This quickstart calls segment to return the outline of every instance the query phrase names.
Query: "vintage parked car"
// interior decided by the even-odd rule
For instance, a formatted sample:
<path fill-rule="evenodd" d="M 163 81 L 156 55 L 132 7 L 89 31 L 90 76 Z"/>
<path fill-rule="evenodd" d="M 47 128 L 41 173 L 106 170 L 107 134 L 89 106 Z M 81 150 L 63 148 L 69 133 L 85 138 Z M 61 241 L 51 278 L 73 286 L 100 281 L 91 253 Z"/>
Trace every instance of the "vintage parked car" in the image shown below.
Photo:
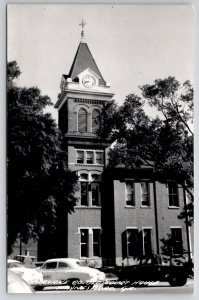
<path fill-rule="evenodd" d="M 190 268 L 186 265 L 180 264 L 182 265 L 174 265 L 170 264 L 164 265 L 160 256 L 158 255 L 153 255 L 150 257 L 142 257 L 138 264 L 133 265 L 129 266 L 125 266 L 120 269 L 118 273 L 118 277 L 120 281 L 128 282 L 128 284 L 132 285 L 140 285 L 144 282 L 167 281 L 172 286 L 181 286 L 185 285 L 190 272 Z"/>
<path fill-rule="evenodd" d="M 10 293 L 34 293 L 34 291 L 32 287 L 24 280 L 22 279 L 20 275 L 14 272 L 9 269 L 8 268 L 7 277 L 7 292 Z"/>
<path fill-rule="evenodd" d="M 49 281 L 56 282 L 60 282 L 64 283 L 65 282 L 71 285 L 74 281 L 84 283 L 90 283 L 101 282 L 105 280 L 105 273 L 100 271 L 97 269 L 92 268 L 85 266 L 85 262 L 77 259 L 69 258 L 59 258 L 55 259 L 49 259 L 44 263 L 40 269 L 43 275 L 43 279 Z"/>
<path fill-rule="evenodd" d="M 36 267 L 35 264 L 36 257 L 34 256 L 30 256 L 28 252 L 28 255 L 17 255 L 14 257 L 14 261 L 15 260 L 22 262 L 26 267 Z"/>
<path fill-rule="evenodd" d="M 34 285 L 43 281 L 43 278 L 42 273 L 37 270 L 36 267 L 29 268 L 24 265 L 24 264 L 17 260 L 8 259 L 7 262 L 7 268 L 18 274 L 27 282 L 32 285 Z"/>

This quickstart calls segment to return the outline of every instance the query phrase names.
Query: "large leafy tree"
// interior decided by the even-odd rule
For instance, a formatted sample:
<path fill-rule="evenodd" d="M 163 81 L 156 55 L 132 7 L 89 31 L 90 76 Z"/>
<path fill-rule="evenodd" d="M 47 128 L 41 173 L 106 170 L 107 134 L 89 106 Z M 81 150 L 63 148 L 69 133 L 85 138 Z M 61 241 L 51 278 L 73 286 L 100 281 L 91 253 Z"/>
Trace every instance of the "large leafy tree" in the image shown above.
<path fill-rule="evenodd" d="M 7 203 L 7 213 L 8 255 L 11 251 L 17 237 L 20 237 L 22 241 L 26 242 L 31 238 L 40 238 L 51 235 L 59 237 L 59 231 L 66 222 L 66 214 L 73 211 L 76 199 L 74 195 L 76 187 L 77 178 L 75 174 L 68 170 L 66 153 L 62 150 L 63 146 L 62 138 L 55 122 L 49 113 L 44 113 L 44 108 L 52 103 L 48 96 L 42 96 L 40 90 L 34 87 L 28 88 L 20 88 L 15 84 L 16 78 L 20 75 L 20 71 L 16 61 L 8 63 L 7 70 L 7 110 L 8 114 L 7 119 L 7 175 L 8 180 L 7 191 L 8 198 Z"/>
<path fill-rule="evenodd" d="M 189 81 L 187 81 L 181 85 L 174 77 L 169 77 L 163 80 L 158 79 L 151 85 L 145 85 L 140 88 L 142 92 L 142 98 L 134 94 L 128 95 L 122 105 L 119 108 L 114 101 L 108 103 L 103 111 L 102 116 L 101 127 L 99 131 L 100 135 L 106 138 L 110 138 L 113 143 L 109 153 L 109 165 L 114 166 L 118 164 L 122 164 L 129 167 L 139 166 L 144 163 L 154 167 L 159 179 L 165 182 L 168 178 L 173 180 L 182 185 L 191 201 L 180 217 L 185 217 L 185 213 L 189 215 L 191 221 L 193 221 L 193 138 L 192 125 L 193 103 L 193 89 Z M 156 109 L 158 113 L 156 117 L 153 117 L 147 113 L 147 104 Z"/>

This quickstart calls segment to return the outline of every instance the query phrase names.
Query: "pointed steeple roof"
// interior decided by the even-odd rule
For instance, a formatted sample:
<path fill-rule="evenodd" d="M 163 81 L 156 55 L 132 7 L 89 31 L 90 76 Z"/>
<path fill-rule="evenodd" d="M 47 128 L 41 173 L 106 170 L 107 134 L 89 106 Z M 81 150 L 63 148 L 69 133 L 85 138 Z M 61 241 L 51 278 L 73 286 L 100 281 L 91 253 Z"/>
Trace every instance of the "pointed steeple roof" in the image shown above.
<path fill-rule="evenodd" d="M 87 43 L 81 41 L 78 48 L 74 59 L 68 76 L 73 80 L 77 77 L 80 73 L 89 68 L 99 76 L 99 84 L 102 85 L 106 85 L 106 83 L 101 74 L 93 57 L 88 47 Z"/>

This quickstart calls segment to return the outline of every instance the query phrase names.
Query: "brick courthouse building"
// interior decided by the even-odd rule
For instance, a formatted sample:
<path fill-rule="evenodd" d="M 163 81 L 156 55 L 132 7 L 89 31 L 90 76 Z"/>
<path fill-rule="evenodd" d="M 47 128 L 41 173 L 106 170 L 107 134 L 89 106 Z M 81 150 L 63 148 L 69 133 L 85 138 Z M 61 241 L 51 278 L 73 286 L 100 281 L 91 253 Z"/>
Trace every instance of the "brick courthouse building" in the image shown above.
<path fill-rule="evenodd" d="M 160 239 L 167 238 L 169 233 L 174 241 L 173 254 L 180 254 L 183 249 L 191 254 L 193 238 L 187 223 L 178 217 L 186 202 L 184 190 L 170 181 L 164 184 L 159 183 L 152 167 L 143 166 L 138 169 L 128 169 L 123 166 L 118 166 L 113 169 L 108 168 L 108 152 L 111 143 L 107 140 L 101 140 L 96 134 L 100 112 L 104 106 L 115 95 L 110 92 L 110 86 L 104 79 L 90 51 L 82 33 L 82 38 L 68 75 L 62 75 L 61 84 L 61 94 L 55 106 L 58 110 L 59 126 L 66 140 L 66 150 L 68 154 L 68 166 L 72 171 L 76 171 L 79 177 L 79 188 L 77 192 L 77 202 L 74 213 L 68 215 L 67 221 L 67 231 L 63 239 L 67 239 L 66 257 L 85 259 L 91 264 L 96 266 L 107 265 L 123 265 L 133 263 L 137 256 L 153 253 L 161 254 L 163 245 Z M 25 246 L 29 253 L 36 256 L 40 261 L 52 257 L 44 257 L 31 244 Z"/>
<path fill-rule="evenodd" d="M 191 251 L 189 228 L 185 221 L 177 218 L 185 205 L 185 194 L 182 188 L 169 181 L 165 184 L 159 183 L 152 168 L 144 166 L 139 169 L 127 169 L 122 166 L 111 169 L 107 168 L 108 162 L 108 152 L 110 145 L 109 140 L 101 140 L 96 134 L 100 112 L 104 106 L 114 95 L 110 92 L 110 87 L 104 79 L 90 51 L 82 33 L 82 39 L 80 43 L 68 75 L 62 75 L 61 84 L 61 95 L 54 107 L 58 109 L 59 121 L 59 127 L 65 136 L 68 156 L 68 166 L 72 171 L 76 171 L 79 177 L 79 189 L 77 193 L 78 200 L 74 213 L 68 215 L 67 224 L 68 229 L 64 238 L 67 239 L 66 256 L 85 259 L 96 265 L 119 265 L 132 263 L 136 256 L 143 254 L 157 253 L 161 254 L 162 238 L 167 238 L 169 233 L 175 242 L 173 248 L 174 253 L 181 253 L 182 249 Z"/>

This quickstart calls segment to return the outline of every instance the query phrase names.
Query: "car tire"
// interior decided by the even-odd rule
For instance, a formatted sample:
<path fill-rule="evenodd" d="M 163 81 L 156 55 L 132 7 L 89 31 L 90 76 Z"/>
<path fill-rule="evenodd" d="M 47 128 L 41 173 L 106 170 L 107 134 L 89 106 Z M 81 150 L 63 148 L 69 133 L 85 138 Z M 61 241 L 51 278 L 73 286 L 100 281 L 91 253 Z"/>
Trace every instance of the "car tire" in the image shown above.
<path fill-rule="evenodd" d="M 130 280 L 128 277 L 124 276 L 120 277 L 119 276 L 119 281 L 124 283 L 122 284 L 124 285 L 119 286 L 121 285 L 118 285 L 119 289 L 121 287 L 126 287 L 127 288 L 132 286 L 132 283 L 135 281 L 131 278 Z"/>
<path fill-rule="evenodd" d="M 69 278 L 71 279 L 67 279 L 67 285 L 71 286 L 75 286 L 75 282 L 80 281 L 78 278 Z"/>
<path fill-rule="evenodd" d="M 44 286 L 35 286 L 34 289 L 36 291 L 42 291 L 44 288 Z"/>
<path fill-rule="evenodd" d="M 187 278 L 185 277 L 180 277 L 177 275 L 172 275 L 169 280 L 169 284 L 172 286 L 184 286 L 186 284 L 187 280 Z"/>

